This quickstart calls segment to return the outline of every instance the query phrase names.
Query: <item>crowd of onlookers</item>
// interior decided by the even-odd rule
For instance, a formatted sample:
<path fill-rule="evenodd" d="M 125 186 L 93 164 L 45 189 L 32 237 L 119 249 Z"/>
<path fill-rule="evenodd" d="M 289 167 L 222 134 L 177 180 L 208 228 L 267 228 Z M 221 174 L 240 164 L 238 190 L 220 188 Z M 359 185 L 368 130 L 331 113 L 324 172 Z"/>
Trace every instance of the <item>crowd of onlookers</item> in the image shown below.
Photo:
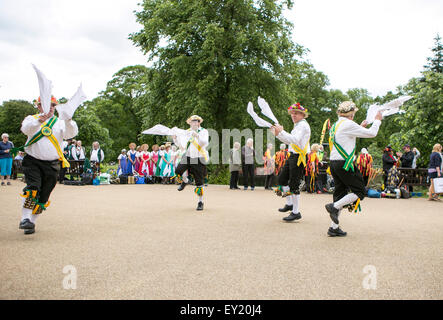
<path fill-rule="evenodd" d="M 135 143 L 129 143 L 129 150 L 123 149 L 118 157 L 118 176 L 141 176 L 148 177 L 151 181 L 165 184 L 174 183 L 175 169 L 186 150 L 180 149 L 168 142 L 160 146 L 156 144 L 150 149 L 148 143 L 137 147 Z M 249 187 L 254 190 L 257 171 L 255 164 L 256 154 L 253 144 L 253 139 L 248 139 L 242 148 L 239 142 L 234 143 L 229 159 L 230 183 L 230 189 L 241 189 L 237 186 L 241 174 L 243 178 L 243 189 L 247 191 Z M 329 192 L 333 186 L 333 180 L 328 168 L 323 145 L 314 143 L 306 157 L 304 190 L 311 193 L 320 193 Z M 420 151 L 405 143 L 402 151 L 395 152 L 390 145 L 384 149 L 382 158 L 383 178 L 383 190 L 396 182 L 395 178 L 398 173 L 398 167 L 416 169 Z M 1 135 L 0 150 L 0 175 L 1 185 L 11 185 L 10 177 L 16 178 L 25 153 L 20 151 L 14 158 L 10 151 L 14 146 L 6 132 Z M 265 178 L 264 184 L 265 190 L 272 190 L 276 179 L 289 156 L 289 152 L 285 144 L 281 144 L 279 150 L 273 154 L 273 144 L 268 144 L 265 152 L 262 157 L 264 165 L 262 174 Z M 105 155 L 98 142 L 94 142 L 88 160 L 86 156 L 86 152 L 80 140 L 70 139 L 63 142 L 64 154 L 67 160 L 89 161 L 94 171 L 100 172 L 100 164 L 105 160 Z M 441 177 L 443 160 L 441 144 L 435 144 L 431 153 L 428 171 L 430 181 L 429 194 L 429 200 L 437 200 L 439 196 L 434 193 L 434 183 L 433 179 Z M 356 166 L 362 174 L 366 185 L 371 177 L 373 162 L 372 157 L 364 147 L 355 159 Z M 60 173 L 60 181 L 64 180 L 66 169 L 62 169 Z M 413 191 L 411 186 L 409 191 Z"/>
<path fill-rule="evenodd" d="M 160 146 L 155 143 L 149 151 L 149 144 L 143 144 L 137 147 L 135 143 L 129 143 L 129 150 L 123 149 L 118 157 L 118 176 L 130 176 L 134 175 L 138 176 L 147 177 L 154 183 L 159 182 L 165 184 L 175 183 L 172 178 L 175 176 L 175 170 L 185 151 L 180 149 L 168 142 Z"/>

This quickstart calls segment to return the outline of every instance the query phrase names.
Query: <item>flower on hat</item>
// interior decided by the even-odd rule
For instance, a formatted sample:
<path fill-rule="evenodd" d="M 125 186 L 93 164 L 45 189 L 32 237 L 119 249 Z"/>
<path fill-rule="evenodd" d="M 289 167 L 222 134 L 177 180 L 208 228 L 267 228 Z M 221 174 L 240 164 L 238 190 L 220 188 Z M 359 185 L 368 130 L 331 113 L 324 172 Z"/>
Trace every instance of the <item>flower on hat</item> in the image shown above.
<path fill-rule="evenodd" d="M 51 96 L 51 103 L 55 104 L 59 104 L 59 101 L 53 96 Z M 41 103 L 41 97 L 37 97 L 39 98 L 36 100 L 34 100 L 34 103 L 39 104 Z"/>

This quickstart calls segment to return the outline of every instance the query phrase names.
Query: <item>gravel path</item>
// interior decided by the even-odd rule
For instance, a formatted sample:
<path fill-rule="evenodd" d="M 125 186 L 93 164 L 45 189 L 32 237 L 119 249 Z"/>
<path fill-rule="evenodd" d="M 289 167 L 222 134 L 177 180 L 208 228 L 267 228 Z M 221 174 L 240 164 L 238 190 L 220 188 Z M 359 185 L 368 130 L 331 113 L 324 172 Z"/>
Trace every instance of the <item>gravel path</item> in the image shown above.
<path fill-rule="evenodd" d="M 332 200 L 332 195 L 311 195 L 302 193 L 301 200 L 302 221 L 287 224 L 280 219 L 285 216 L 276 210 L 283 205 L 282 199 L 260 187 L 254 191 L 230 190 L 224 186 L 210 186 L 205 189 L 205 209 L 202 213 L 195 210 L 197 200 L 192 187 L 188 187 L 182 192 L 176 192 L 176 186 L 150 185 L 70 186 L 58 185 L 53 193 L 51 206 L 38 219 L 35 235 L 25 236 L 18 226 L 20 216 L 19 195 L 24 183 L 14 182 L 13 187 L 0 187 L 0 299 L 443 299 L 443 203 L 431 202 L 421 199 L 365 199 L 362 205 L 363 213 L 356 215 L 345 212 L 341 218 L 341 226 L 349 235 L 345 238 L 329 238 L 326 234 L 330 220 L 323 206 Z M 365 289 L 363 285 L 365 277 L 375 275 L 373 268 L 369 275 L 363 272 L 367 265 L 376 267 L 376 289 Z M 67 277 L 74 279 L 74 267 L 76 272 L 76 290 L 64 289 L 63 284 Z"/>

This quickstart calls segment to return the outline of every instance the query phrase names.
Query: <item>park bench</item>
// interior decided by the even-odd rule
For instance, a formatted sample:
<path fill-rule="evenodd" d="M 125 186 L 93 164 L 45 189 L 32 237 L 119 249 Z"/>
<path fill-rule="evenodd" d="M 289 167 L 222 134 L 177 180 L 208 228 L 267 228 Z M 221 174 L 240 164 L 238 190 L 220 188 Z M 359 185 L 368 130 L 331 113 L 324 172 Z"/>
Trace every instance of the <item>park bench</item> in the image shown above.
<path fill-rule="evenodd" d="M 400 178 L 400 182 L 403 178 L 403 182 L 402 185 L 411 186 L 420 186 L 427 187 L 429 186 L 428 175 L 428 169 L 424 168 L 418 168 L 414 169 L 410 168 L 404 168 L 398 167 Z"/>

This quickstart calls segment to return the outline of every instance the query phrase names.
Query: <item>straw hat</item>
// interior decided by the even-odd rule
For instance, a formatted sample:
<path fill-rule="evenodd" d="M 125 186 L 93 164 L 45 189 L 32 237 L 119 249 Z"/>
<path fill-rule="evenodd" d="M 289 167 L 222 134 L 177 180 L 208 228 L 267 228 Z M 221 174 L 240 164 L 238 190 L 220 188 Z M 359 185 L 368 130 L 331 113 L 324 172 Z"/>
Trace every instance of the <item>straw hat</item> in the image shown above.
<path fill-rule="evenodd" d="M 340 104 L 337 110 L 337 114 L 341 116 L 349 116 L 356 113 L 359 109 L 357 107 L 354 102 L 350 101 L 345 101 Z"/>
<path fill-rule="evenodd" d="M 204 121 L 203 120 L 200 116 L 196 115 L 192 115 L 192 116 L 188 118 L 186 122 L 190 125 L 191 123 L 191 121 L 198 120 L 200 124 Z"/>

